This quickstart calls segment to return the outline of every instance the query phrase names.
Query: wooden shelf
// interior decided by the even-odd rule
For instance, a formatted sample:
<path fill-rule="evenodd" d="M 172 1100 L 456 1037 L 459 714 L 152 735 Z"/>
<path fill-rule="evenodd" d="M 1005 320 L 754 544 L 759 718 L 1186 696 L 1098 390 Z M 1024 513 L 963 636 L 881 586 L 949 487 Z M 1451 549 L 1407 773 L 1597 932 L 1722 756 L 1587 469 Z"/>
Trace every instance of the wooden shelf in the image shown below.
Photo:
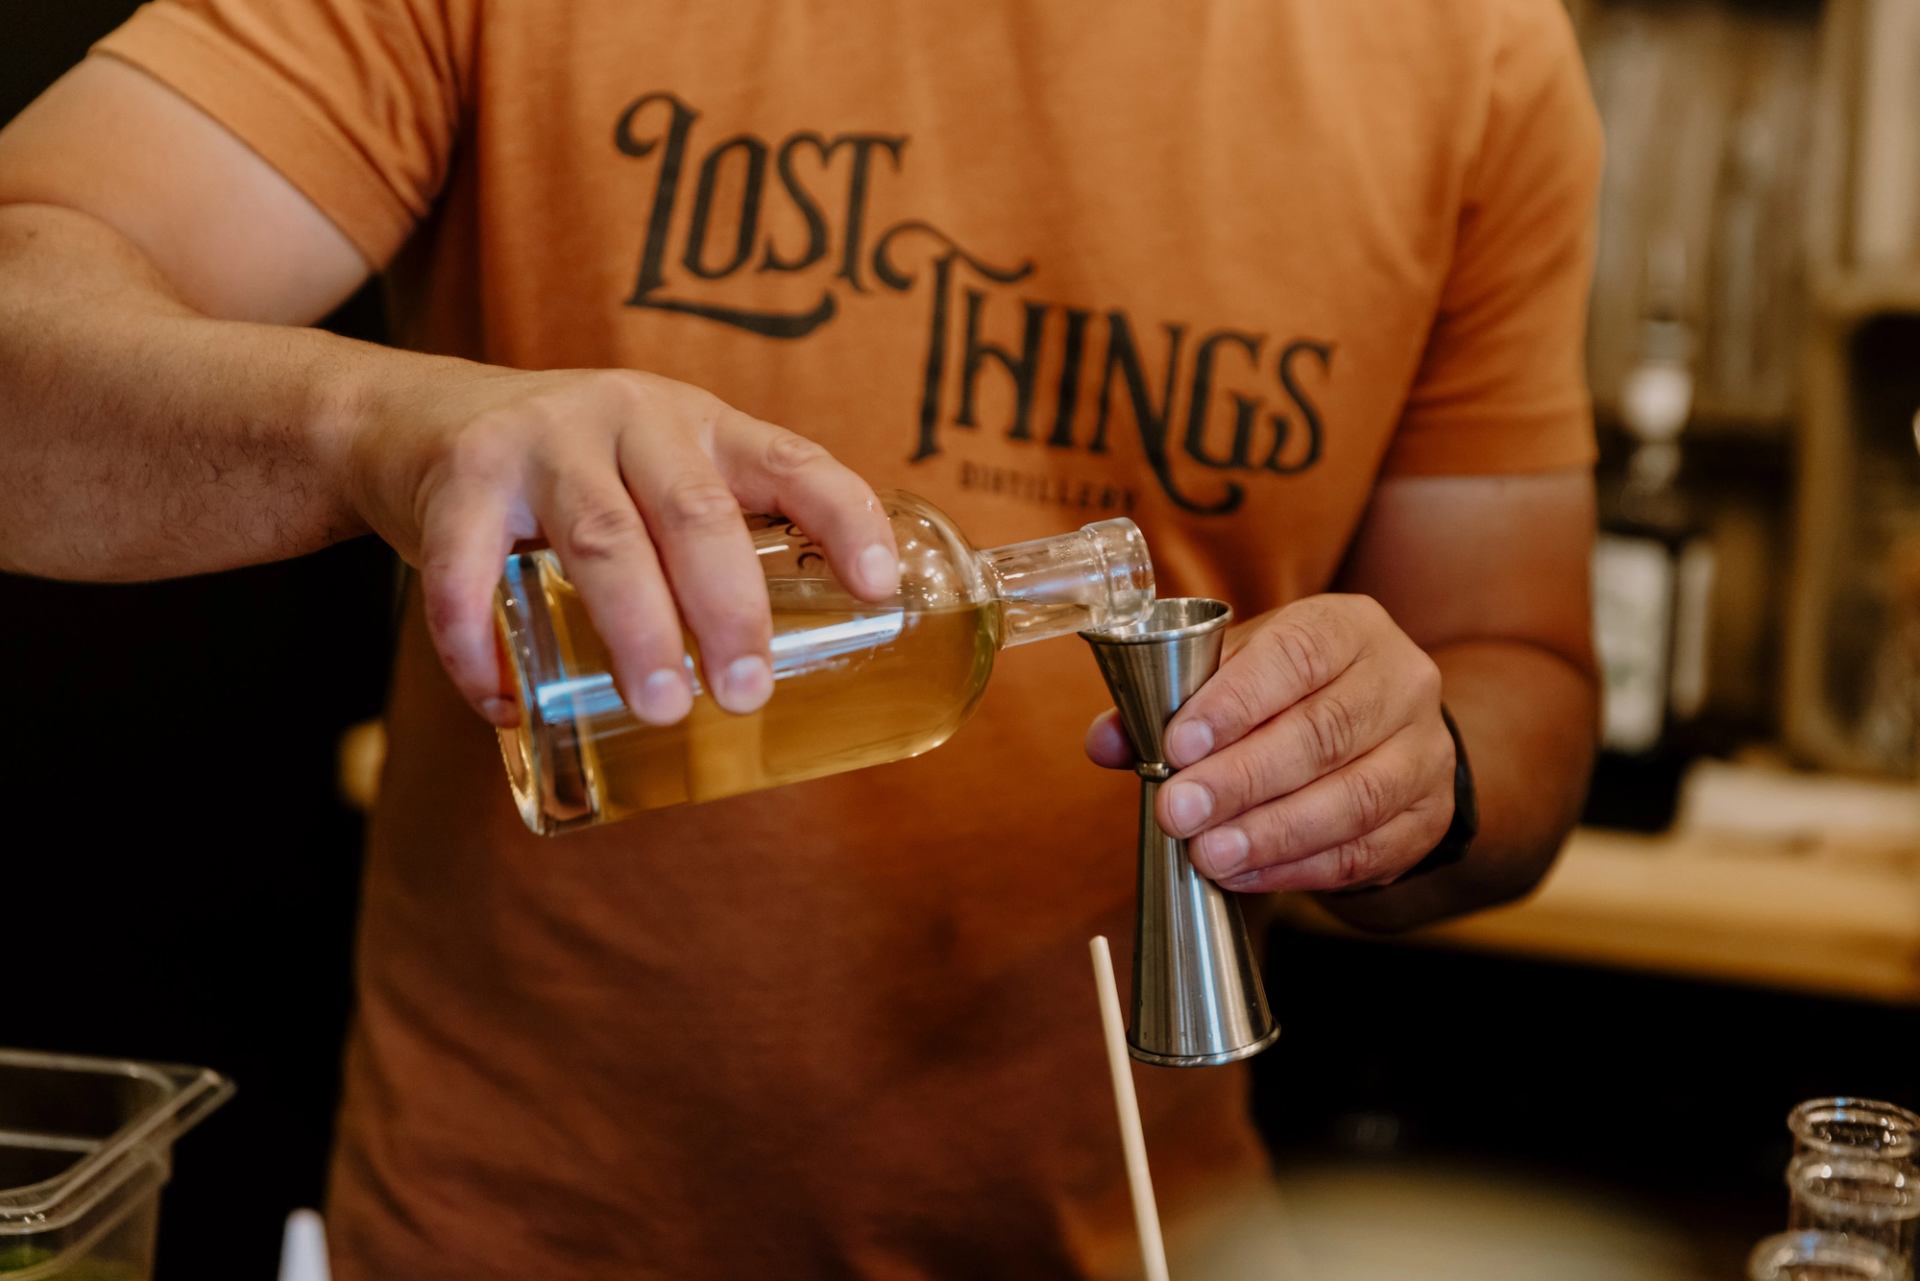
<path fill-rule="evenodd" d="M 1791 447 L 1796 420 L 1791 412 L 1728 407 L 1706 401 L 1695 405 L 1687 421 L 1684 440 L 1689 445 L 1700 442 L 1737 444 L 1743 447 L 1782 450 Z M 1626 441 L 1627 434 L 1617 407 L 1607 401 L 1596 399 L 1594 406 L 1595 422 L 1600 431 Z"/>
<path fill-rule="evenodd" d="M 1584 829 L 1576 833 L 1540 890 L 1527 901 L 1407 936 L 1405 943 L 1485 951 L 1920 1005 L 1920 851 L 1863 847 L 1857 856 L 1833 849 L 1807 850 L 1755 838 L 1704 835 L 1646 837 Z M 1283 913 L 1296 922 L 1323 931 L 1351 933 L 1306 900 L 1291 900 Z"/>
<path fill-rule="evenodd" d="M 1856 269 L 1823 277 L 1815 282 L 1814 299 L 1817 310 L 1831 321 L 1852 326 L 1882 315 L 1920 315 L 1920 268 L 1901 268 L 1876 271 Z"/>

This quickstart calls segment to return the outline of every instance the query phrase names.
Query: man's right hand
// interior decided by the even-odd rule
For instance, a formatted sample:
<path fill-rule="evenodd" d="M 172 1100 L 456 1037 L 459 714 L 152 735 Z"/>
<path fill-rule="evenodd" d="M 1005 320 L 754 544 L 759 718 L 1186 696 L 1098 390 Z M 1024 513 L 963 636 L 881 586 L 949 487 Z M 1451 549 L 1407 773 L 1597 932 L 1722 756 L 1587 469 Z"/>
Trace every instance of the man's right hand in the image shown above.
<path fill-rule="evenodd" d="M 772 693 L 769 601 L 741 510 L 778 512 L 793 519 L 822 547 L 835 574 L 861 599 L 880 600 L 897 588 L 898 564 L 891 526 L 872 489 L 817 443 L 740 412 L 696 386 L 629 371 L 521 372 L 459 362 L 434 362 L 432 378 L 416 365 L 367 398 L 344 442 L 341 483 L 364 521 L 421 571 L 429 627 L 443 663 L 464 696 L 496 726 L 516 723 L 519 707 L 501 694 L 491 601 L 504 559 L 517 542 L 542 539 L 555 550 L 612 655 L 616 685 L 641 720 L 664 725 L 686 716 L 692 701 L 682 626 L 697 639 L 703 671 L 719 706 L 738 714 L 759 708 Z"/>

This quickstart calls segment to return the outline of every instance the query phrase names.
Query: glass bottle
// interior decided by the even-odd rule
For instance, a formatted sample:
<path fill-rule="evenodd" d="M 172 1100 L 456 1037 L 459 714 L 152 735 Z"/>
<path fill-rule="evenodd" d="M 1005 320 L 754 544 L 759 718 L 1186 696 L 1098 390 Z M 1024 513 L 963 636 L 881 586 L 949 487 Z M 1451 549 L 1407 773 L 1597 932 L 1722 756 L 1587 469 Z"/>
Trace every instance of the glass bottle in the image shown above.
<path fill-rule="evenodd" d="M 706 801 L 919 755 L 947 740 L 970 714 L 984 690 L 998 650 L 1084 630 L 1122 626 L 1142 617 L 1154 598 L 1154 579 L 1144 538 L 1131 520 L 1110 518 L 1058 536 L 978 551 L 940 510 L 912 494 L 884 493 L 903 570 L 897 595 L 878 604 L 855 599 L 832 575 L 819 548 L 783 517 L 748 518 L 772 606 L 774 694 L 760 711 L 742 716 L 726 713 L 707 695 L 692 636 L 686 661 L 696 690 L 692 713 L 674 726 L 645 725 L 629 712 L 613 683 L 609 655 L 555 554 L 545 549 L 510 556 L 496 596 L 496 618 L 522 724 L 500 735 L 507 773 L 527 827 L 545 836 L 618 819 L 646 810 Z"/>
<path fill-rule="evenodd" d="M 1900 1275 L 1896 1262 L 1881 1249 L 1817 1230 L 1781 1233 L 1762 1240 L 1749 1255 L 1748 1281 L 1898 1281 Z"/>
<path fill-rule="evenodd" d="M 1597 825 L 1649 830 L 1665 829 L 1676 811 L 1682 778 L 1694 752 L 1694 724 L 1706 703 L 1707 635 L 1714 567 L 1713 544 L 1679 483 L 1682 461 L 1680 438 L 1693 410 L 1693 332 L 1680 313 L 1685 261 L 1676 240 L 1650 256 L 1649 307 L 1643 323 L 1640 358 L 1622 386 L 1620 413 L 1632 446 L 1623 483 L 1602 496 L 1601 526 L 1594 551 L 1593 582 L 1596 645 L 1604 675 L 1603 738 L 1584 820 Z"/>

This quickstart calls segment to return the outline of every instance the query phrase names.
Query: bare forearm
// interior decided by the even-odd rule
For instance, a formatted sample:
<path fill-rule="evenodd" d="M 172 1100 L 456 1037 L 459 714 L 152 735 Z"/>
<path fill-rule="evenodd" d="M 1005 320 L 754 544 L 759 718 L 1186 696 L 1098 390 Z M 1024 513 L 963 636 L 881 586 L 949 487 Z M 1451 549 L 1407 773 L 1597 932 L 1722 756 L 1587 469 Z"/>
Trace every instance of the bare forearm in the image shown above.
<path fill-rule="evenodd" d="M 0 569 L 98 580 L 184 574 L 297 554 L 364 530 L 379 536 L 420 572 L 428 627 L 450 677 L 478 713 L 505 727 L 519 712 L 502 694 L 493 610 L 501 567 L 515 543 L 544 538 L 564 560 L 608 648 L 621 695 L 641 719 L 667 725 L 686 716 L 695 696 L 686 660 L 689 634 L 697 643 L 716 703 L 732 713 L 752 712 L 772 693 L 767 591 L 738 510 L 782 511 L 819 543 L 838 577 L 862 600 L 885 600 L 898 586 L 892 525 L 869 485 L 811 441 L 734 409 L 703 389 L 635 369 L 521 370 L 380 348 L 298 328 L 351 294 L 386 253 L 350 240 L 322 208 L 231 132 L 160 82 L 113 58 L 88 58 L 0 132 Z"/>
<path fill-rule="evenodd" d="M 1373 930 L 1403 929 L 1521 897 L 1539 883 L 1579 814 L 1596 740 L 1597 696 L 1593 673 L 1569 659 L 1539 646 L 1519 642 L 1477 641 L 1452 644 L 1431 651 L 1443 679 L 1443 698 L 1457 723 L 1472 767 L 1481 827 L 1467 858 L 1454 865 L 1364 894 L 1323 896 L 1323 903 L 1349 923 Z"/>
<path fill-rule="evenodd" d="M 87 216 L 46 206 L 0 206 L 0 490 L 0 568 L 58 578 L 121 580 L 174 576 L 299 555 L 365 530 L 345 492 L 344 439 L 363 389 L 392 363 L 423 359 L 307 329 L 212 320 L 181 303 L 146 259 L 118 233 Z"/>

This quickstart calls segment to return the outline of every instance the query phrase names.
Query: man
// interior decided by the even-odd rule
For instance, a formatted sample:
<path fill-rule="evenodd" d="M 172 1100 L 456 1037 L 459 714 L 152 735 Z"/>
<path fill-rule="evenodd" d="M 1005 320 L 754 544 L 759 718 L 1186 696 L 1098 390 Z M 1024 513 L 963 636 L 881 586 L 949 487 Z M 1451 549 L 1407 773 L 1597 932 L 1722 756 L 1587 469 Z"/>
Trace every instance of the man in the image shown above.
<path fill-rule="evenodd" d="M 388 709 L 392 752 L 371 837 L 356 1024 L 330 1208 L 342 1278 L 1101 1276 L 1132 1249 L 1083 947 L 1092 932 L 1124 936 L 1132 887 L 1130 778 L 1091 772 L 1069 747 L 1102 701 L 1091 661 L 1070 642 L 1008 654 L 974 723 L 926 758 L 542 842 L 519 825 L 485 719 L 503 724 L 488 593 L 514 542 L 545 537 L 581 586 L 635 714 L 668 723 L 687 713 L 683 623 L 724 708 L 745 712 L 770 697 L 769 616 L 737 510 L 781 509 L 811 532 L 856 593 L 883 598 L 896 570 L 869 482 L 925 493 L 986 546 L 1129 513 L 1148 534 L 1164 592 L 1221 595 L 1241 611 L 1228 661 L 1177 724 L 1162 819 L 1230 889 L 1315 891 L 1351 922 L 1391 930 L 1520 895 L 1539 878 L 1574 815 L 1595 726 L 1585 587 L 1592 449 L 1578 352 L 1599 139 L 1566 19 L 1553 0 L 962 3 L 478 4 L 471 0 L 167 0 L 148 6 L 0 136 L 0 565 L 94 580 L 169 576 L 294 555 L 371 529 L 419 570 Z M 1142 1073 L 1150 1143 L 1171 1213 L 1259 1166 L 1238 1070 Z M 388 273 L 402 352 L 302 330 L 375 271 Z M 1480 832 L 1460 858 L 1455 735 L 1471 761 Z M 1126 763 L 1109 719 L 1086 738 L 1100 764 Z"/>

